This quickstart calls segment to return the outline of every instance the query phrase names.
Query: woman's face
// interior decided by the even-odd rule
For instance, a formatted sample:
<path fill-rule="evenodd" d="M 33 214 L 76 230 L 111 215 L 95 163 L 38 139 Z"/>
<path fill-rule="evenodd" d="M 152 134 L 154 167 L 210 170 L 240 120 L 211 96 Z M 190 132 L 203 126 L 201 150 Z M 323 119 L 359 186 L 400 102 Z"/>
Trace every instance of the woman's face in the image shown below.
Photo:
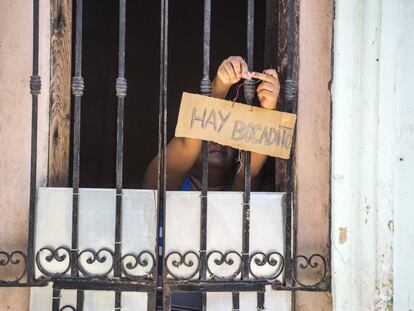
<path fill-rule="evenodd" d="M 229 170 L 234 166 L 234 162 L 235 158 L 236 150 L 231 147 L 221 145 L 210 141 L 208 144 L 209 150 L 208 157 L 208 161 L 209 167 L 213 168 Z M 201 169 L 202 163 L 201 159 L 202 157 L 201 152 L 200 155 L 196 162 L 196 166 L 199 166 Z"/>
<path fill-rule="evenodd" d="M 226 146 L 221 145 L 213 142 L 209 142 L 208 145 L 209 145 L 209 149 L 208 160 L 209 166 L 220 168 L 229 168 L 233 166 L 234 165 L 234 161 L 235 151 L 233 148 Z"/>

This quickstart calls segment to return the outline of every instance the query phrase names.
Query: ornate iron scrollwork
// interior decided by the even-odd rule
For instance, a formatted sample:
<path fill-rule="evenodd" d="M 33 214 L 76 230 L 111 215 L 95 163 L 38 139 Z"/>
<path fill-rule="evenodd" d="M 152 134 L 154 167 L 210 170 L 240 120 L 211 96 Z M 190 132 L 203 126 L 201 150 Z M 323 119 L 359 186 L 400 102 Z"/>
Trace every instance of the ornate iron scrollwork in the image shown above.
<path fill-rule="evenodd" d="M 66 247 L 59 247 L 55 249 L 51 247 L 45 247 L 40 249 L 36 254 L 35 258 L 37 267 L 44 276 L 51 278 L 60 277 L 65 275 L 70 269 L 72 260 L 71 255 L 70 249 Z M 45 260 L 50 266 L 55 262 L 61 264 L 61 268 L 54 271 L 46 267 Z"/>
<path fill-rule="evenodd" d="M 22 264 L 23 268 L 22 267 L 22 272 L 20 273 L 8 280 L 0 280 L 0 285 L 1 283 L 6 284 L 13 284 L 17 283 L 25 276 L 27 267 L 27 258 L 25 254 L 19 251 L 15 251 L 11 253 L 9 253 L 1 251 L 0 254 L 0 266 L 2 267 L 6 267 L 12 265 L 17 266 Z"/>
<path fill-rule="evenodd" d="M 147 251 L 142 251 L 137 255 L 129 253 L 121 257 L 121 265 L 122 273 L 128 278 L 136 280 L 148 279 L 153 278 L 153 275 L 155 267 L 156 260 L 154 256 L 151 252 Z M 139 274 L 133 273 L 133 269 L 134 270 L 138 268 L 147 268 L 144 274 Z"/>
<path fill-rule="evenodd" d="M 267 254 L 263 252 L 255 252 L 250 255 L 249 264 L 249 271 L 252 276 L 257 279 L 262 279 L 270 281 L 276 280 L 282 273 L 284 269 L 284 265 L 285 261 L 283 256 L 280 252 L 275 251 Z M 258 269 L 254 269 L 254 266 L 258 267 L 262 267 L 269 266 L 274 268 L 272 272 L 267 274 L 259 275 L 259 273 L 255 272 Z"/>
<path fill-rule="evenodd" d="M 242 266 L 242 257 L 238 252 L 234 251 L 229 251 L 225 253 L 216 250 L 211 252 L 207 255 L 206 266 L 211 278 L 215 280 L 233 280 L 237 278 L 241 272 Z M 219 271 L 214 271 L 216 267 L 216 269 L 221 266 L 223 267 L 225 265 L 230 268 L 230 267 L 235 268 L 231 272 L 224 275 L 219 275 Z M 213 262 L 216 265 L 212 265 Z"/>
<path fill-rule="evenodd" d="M 106 277 L 111 273 L 114 268 L 115 262 L 114 258 L 115 258 L 114 252 L 110 249 L 106 248 L 103 248 L 97 251 L 90 249 L 86 249 L 79 253 L 77 262 L 79 270 L 84 277 L 102 278 Z M 87 269 L 89 269 L 94 266 L 97 268 L 98 264 L 103 264 L 103 271 L 94 273 Z M 107 263 L 108 254 L 112 261 L 109 264 L 109 266 L 104 264 Z"/>
<path fill-rule="evenodd" d="M 314 254 L 308 257 L 301 255 L 295 257 L 293 262 L 294 262 L 295 267 L 297 266 L 303 270 L 306 270 L 310 268 L 318 274 L 316 278 L 317 281 L 312 283 L 307 283 L 299 279 L 298 276 L 297 269 L 293 269 L 293 277 L 295 282 L 300 285 L 304 287 L 315 287 L 321 285 L 326 279 L 328 268 L 326 260 L 322 255 L 318 254 Z"/>
<path fill-rule="evenodd" d="M 165 265 L 168 275 L 172 276 L 175 280 L 189 280 L 193 278 L 199 273 L 200 261 L 200 257 L 197 253 L 193 251 L 189 251 L 183 254 L 175 251 L 167 255 L 165 259 Z M 184 275 L 177 274 L 182 267 L 193 268 Z M 175 269 L 174 273 L 171 269 Z"/>

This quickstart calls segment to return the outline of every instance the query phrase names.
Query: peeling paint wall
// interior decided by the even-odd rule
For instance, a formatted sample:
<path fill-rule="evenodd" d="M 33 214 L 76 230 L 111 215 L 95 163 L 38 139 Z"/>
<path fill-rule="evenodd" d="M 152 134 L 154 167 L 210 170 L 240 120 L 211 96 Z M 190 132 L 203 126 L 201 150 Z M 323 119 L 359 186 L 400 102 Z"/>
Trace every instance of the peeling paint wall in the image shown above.
<path fill-rule="evenodd" d="M 351 0 L 336 0 L 334 30 L 334 66 L 332 140 L 332 199 L 333 225 L 332 229 L 333 281 L 334 310 L 414 310 L 414 287 L 411 281 L 414 276 L 414 266 L 410 263 L 414 255 L 414 229 L 411 223 L 414 198 L 414 111 L 413 107 L 414 97 L 414 63 L 413 59 L 414 41 L 411 32 L 414 27 L 414 2 L 409 0 L 369 0 L 365 1 Z M 344 236 L 346 227 L 346 240 Z"/>
<path fill-rule="evenodd" d="M 0 229 L 0 251 L 9 251 L 22 250 L 26 254 L 27 242 L 28 213 L 29 199 L 30 149 L 31 121 L 31 98 L 29 90 L 29 81 L 32 69 L 32 33 L 33 11 L 32 2 L 25 0 L 1 0 L 0 5 L 0 137 L 0 177 L 0 210 L 2 219 Z M 47 161 L 48 100 L 49 60 L 49 1 L 41 0 L 40 73 L 42 77 L 42 93 L 39 99 L 39 114 L 38 179 L 39 184 L 44 184 L 46 179 Z M 20 288 L 0 288 L 0 310 L 15 311 L 23 311 L 28 310 L 29 298 L 29 290 Z"/>

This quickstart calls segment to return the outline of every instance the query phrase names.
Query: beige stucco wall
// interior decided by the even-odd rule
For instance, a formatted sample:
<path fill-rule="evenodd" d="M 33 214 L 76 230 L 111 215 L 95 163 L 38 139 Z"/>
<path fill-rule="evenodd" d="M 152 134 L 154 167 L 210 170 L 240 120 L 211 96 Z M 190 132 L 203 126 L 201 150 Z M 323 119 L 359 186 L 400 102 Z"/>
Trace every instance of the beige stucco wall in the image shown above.
<path fill-rule="evenodd" d="M 310 255 L 314 253 L 321 253 L 328 256 L 327 244 L 329 239 L 328 222 L 329 193 L 330 125 L 330 93 L 328 84 L 331 79 L 331 62 L 332 22 L 333 6 L 331 0 L 314 0 L 312 1 L 300 1 L 299 40 L 299 79 L 297 139 L 296 159 L 297 175 L 298 237 L 298 254 Z M 330 294 L 297 292 L 296 297 L 296 310 L 332 310 Z"/>
<path fill-rule="evenodd" d="M 0 236 L 0 251 L 6 251 L 23 250 L 26 254 L 27 242 L 27 228 L 29 197 L 30 147 L 31 123 L 31 97 L 29 91 L 29 83 L 32 67 L 32 41 L 33 1 L 21 0 L 1 0 L 0 5 L 0 152 L 0 211 L 1 215 Z M 49 57 L 49 0 L 41 0 L 41 29 L 40 44 L 41 48 L 40 73 L 42 80 L 42 93 L 40 97 L 39 112 L 39 141 L 38 182 L 44 185 L 46 178 L 48 105 Z M 28 289 L 14 289 L 0 288 L 0 310 L 17 311 L 28 311 L 29 295 Z"/>

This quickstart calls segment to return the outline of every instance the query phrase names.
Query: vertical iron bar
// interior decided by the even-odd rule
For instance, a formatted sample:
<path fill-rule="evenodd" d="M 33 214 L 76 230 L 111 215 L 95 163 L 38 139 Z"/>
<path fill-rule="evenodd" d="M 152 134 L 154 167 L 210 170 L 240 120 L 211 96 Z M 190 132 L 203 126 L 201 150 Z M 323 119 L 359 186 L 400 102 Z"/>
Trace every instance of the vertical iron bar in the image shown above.
<path fill-rule="evenodd" d="M 206 280 L 206 259 L 207 237 L 207 204 L 208 182 L 208 141 L 202 141 L 202 184 L 200 202 L 201 206 L 200 217 L 200 280 Z M 210 65 L 210 49 L 211 27 L 211 0 L 204 0 L 204 14 L 203 37 L 203 76 L 200 85 L 201 94 L 207 96 L 211 96 L 211 83 L 209 75 Z M 206 310 L 206 292 L 202 292 L 202 311 Z"/>
<path fill-rule="evenodd" d="M 257 310 L 260 311 L 264 311 L 265 309 L 265 292 L 258 292 L 257 295 Z"/>
<path fill-rule="evenodd" d="M 159 283 L 158 276 L 158 265 L 156 271 L 156 282 L 160 285 L 162 283 L 163 299 L 163 310 L 167 311 L 171 309 L 171 297 L 168 286 L 163 282 L 167 280 L 167 271 L 165 265 L 165 234 L 166 230 L 165 226 L 166 218 L 166 210 L 165 206 L 166 194 L 167 164 L 166 162 L 167 154 L 167 113 L 168 63 L 168 24 L 169 0 L 161 0 L 160 54 L 160 77 L 159 112 L 159 134 L 158 149 L 159 153 L 158 172 L 158 204 L 157 208 L 158 216 L 157 239 L 157 248 L 156 250 L 157 262 L 161 267 L 162 281 Z M 159 256 L 161 256 L 162 262 L 160 263 Z M 158 229 L 162 226 L 162 230 Z"/>
<path fill-rule="evenodd" d="M 246 151 L 244 154 L 244 183 L 243 206 L 243 222 L 242 255 L 243 263 L 242 278 L 245 279 L 249 278 L 249 247 L 250 225 L 250 202 L 251 180 L 250 165 L 251 153 Z M 254 35 L 254 0 L 248 0 L 247 25 L 247 62 L 249 71 L 253 71 Z M 252 105 L 254 93 L 255 90 L 253 81 L 248 80 L 244 87 L 245 97 L 248 104 Z"/>
<path fill-rule="evenodd" d="M 82 290 L 78 290 L 77 293 L 77 304 L 76 311 L 83 311 L 84 303 L 84 291 Z"/>
<path fill-rule="evenodd" d="M 122 310 L 121 301 L 121 293 L 123 293 L 119 290 L 116 290 L 115 293 L 115 307 L 114 309 L 115 311 Z"/>
<path fill-rule="evenodd" d="M 118 77 L 116 81 L 117 111 L 117 134 L 116 157 L 116 211 L 115 234 L 115 255 L 114 278 L 121 278 L 122 236 L 122 199 L 123 177 L 123 157 L 124 127 L 124 103 L 127 92 L 127 81 L 125 78 L 125 48 L 126 26 L 126 0 L 119 0 L 119 36 L 118 59 Z M 121 310 L 121 291 L 117 290 L 115 293 L 115 310 Z"/>
<path fill-rule="evenodd" d="M 293 262 L 295 247 L 295 240 L 296 238 L 295 229 L 293 225 L 294 213 L 293 185 L 294 155 L 295 145 L 293 142 L 292 146 L 291 157 L 288 161 L 287 167 L 286 182 L 287 193 L 286 198 L 286 230 L 285 253 L 286 262 L 285 275 L 285 281 L 288 285 L 292 285 L 292 276 Z M 287 112 L 295 112 L 296 91 L 295 68 L 295 56 L 296 34 L 296 0 L 288 0 L 288 26 L 287 49 L 287 78 L 285 86 L 286 93 Z"/>
<path fill-rule="evenodd" d="M 37 129 L 38 119 L 38 100 L 41 90 L 41 78 L 39 75 L 39 0 L 33 0 L 33 52 L 32 75 L 30 78 L 30 92 L 32 96 L 31 136 L 31 153 L 30 176 L 30 192 L 29 219 L 28 238 L 27 261 L 27 282 L 30 283 L 34 281 L 34 257 L 35 243 L 34 239 L 35 231 L 36 203 L 36 192 L 37 170 L 37 139 L 38 133 Z"/>
<path fill-rule="evenodd" d="M 56 288 L 53 288 L 52 295 L 52 311 L 59 311 L 60 307 L 61 290 Z"/>
<path fill-rule="evenodd" d="M 72 225 L 71 260 L 71 277 L 79 277 L 78 263 L 79 245 L 78 237 L 79 231 L 79 221 L 78 217 L 79 211 L 79 182 L 80 160 L 80 133 L 81 111 L 81 98 L 84 92 L 84 81 L 82 75 L 82 30 L 83 0 L 76 0 L 76 8 L 75 43 L 75 74 L 72 80 L 72 93 L 74 97 L 74 106 L 73 155 L 73 167 L 72 186 L 73 190 L 72 203 Z M 77 294 L 77 298 L 84 293 L 78 289 Z"/>
<path fill-rule="evenodd" d="M 233 292 L 232 295 L 232 310 L 235 311 L 239 311 L 240 309 L 240 294 L 237 292 Z"/>
<path fill-rule="evenodd" d="M 121 241 L 122 237 L 122 199 L 123 177 L 123 145 L 124 137 L 123 133 L 124 125 L 124 102 L 127 91 L 127 82 L 125 78 L 125 32 L 126 0 L 120 0 L 119 5 L 120 5 L 119 22 L 119 60 L 118 77 L 116 81 L 117 111 L 117 135 L 116 158 L 116 218 L 115 241 L 115 255 L 116 263 L 114 269 L 115 277 L 121 277 L 121 268 L 120 263 L 122 243 Z"/>
<path fill-rule="evenodd" d="M 71 274 L 74 278 L 78 276 L 78 272 L 77 259 L 79 250 L 78 235 L 79 184 L 80 154 L 80 135 L 81 103 L 81 99 L 84 89 L 84 82 L 82 76 L 82 16 L 83 0 L 77 0 L 76 4 L 75 53 L 75 75 L 72 81 L 72 92 L 75 99 L 74 108 L 74 132 L 73 155 L 73 179 L 72 184 L 73 190 L 72 225 L 72 247 L 71 252 L 72 256 L 71 261 Z"/>
<path fill-rule="evenodd" d="M 250 249 L 249 251 L 250 225 L 250 202 L 251 180 L 251 153 L 247 151 L 243 152 L 244 174 L 244 184 L 243 203 L 242 242 L 242 261 L 243 265 L 242 274 L 242 279 L 244 280 L 249 278 L 249 257 Z M 254 0 L 248 0 L 247 17 L 247 63 L 249 71 L 253 71 L 254 53 Z M 251 105 L 253 104 L 253 100 L 255 88 L 252 80 L 247 80 L 244 87 L 244 93 L 247 104 Z M 233 309 L 234 307 L 234 297 L 233 298 Z"/>

